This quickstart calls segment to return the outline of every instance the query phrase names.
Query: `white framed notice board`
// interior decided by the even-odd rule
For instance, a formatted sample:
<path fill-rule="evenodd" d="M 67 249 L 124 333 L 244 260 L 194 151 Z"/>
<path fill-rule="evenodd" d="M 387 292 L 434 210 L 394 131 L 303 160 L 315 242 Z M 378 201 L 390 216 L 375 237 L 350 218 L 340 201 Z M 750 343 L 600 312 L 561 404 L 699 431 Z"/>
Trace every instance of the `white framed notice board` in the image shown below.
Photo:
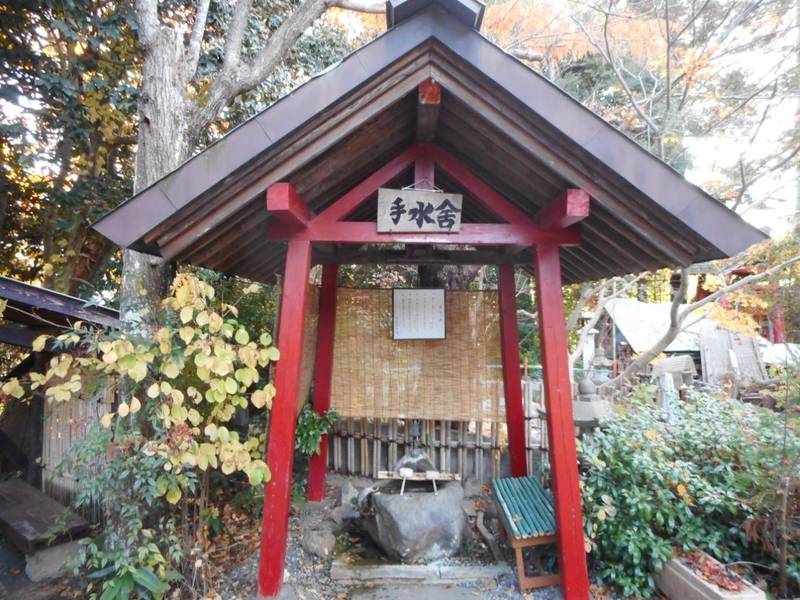
<path fill-rule="evenodd" d="M 393 339 L 402 340 L 446 339 L 445 293 L 445 289 L 393 289 Z"/>

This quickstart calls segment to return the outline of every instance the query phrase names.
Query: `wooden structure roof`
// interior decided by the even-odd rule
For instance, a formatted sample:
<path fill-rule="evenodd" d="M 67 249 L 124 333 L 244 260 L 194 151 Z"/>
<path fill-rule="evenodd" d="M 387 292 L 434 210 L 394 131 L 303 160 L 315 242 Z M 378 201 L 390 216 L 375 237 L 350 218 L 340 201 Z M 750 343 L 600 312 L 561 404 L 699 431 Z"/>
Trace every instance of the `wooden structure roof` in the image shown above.
<path fill-rule="evenodd" d="M 434 143 L 462 161 L 469 169 L 531 217 L 565 188 L 582 188 L 591 195 L 591 216 L 580 223 L 581 244 L 560 249 L 565 282 L 575 282 L 720 258 L 736 254 L 766 236 L 543 77 L 483 37 L 479 29 L 483 6 L 474 0 L 390 0 L 387 10 L 389 31 L 298 88 L 99 220 L 94 228 L 119 245 L 265 282 L 283 269 L 286 243 L 268 240 L 265 231 L 273 217 L 265 210 L 265 189 L 277 181 L 291 182 L 315 215 L 415 142 Z M 433 113 L 418 104 L 418 86 L 431 78 L 442 87 L 441 103 Z M 358 253 L 329 245 L 316 249 L 317 258 L 345 263 L 358 261 Z M 465 193 L 463 222 L 492 222 L 493 216 Z M 530 264 L 530 251 L 514 254 L 498 251 L 496 260 Z M 362 221 L 375 220 L 375 201 L 371 201 L 349 218 Z M 446 191 L 464 192 L 452 181 L 437 174 L 436 185 Z M 412 168 L 391 182 L 395 186 L 414 184 Z M 395 250 L 382 259 L 406 263 L 404 252 Z M 436 258 L 470 261 L 454 254 Z M 478 263 L 494 262 L 485 256 Z"/>
<path fill-rule="evenodd" d="M 110 308 L 88 304 L 85 300 L 22 282 L 11 278 L 0 276 L 0 300 L 7 300 L 7 306 L 0 324 L 0 342 L 29 348 L 34 339 L 42 334 L 54 334 L 71 327 L 72 323 L 79 320 L 105 327 L 119 327 L 118 311 Z"/>

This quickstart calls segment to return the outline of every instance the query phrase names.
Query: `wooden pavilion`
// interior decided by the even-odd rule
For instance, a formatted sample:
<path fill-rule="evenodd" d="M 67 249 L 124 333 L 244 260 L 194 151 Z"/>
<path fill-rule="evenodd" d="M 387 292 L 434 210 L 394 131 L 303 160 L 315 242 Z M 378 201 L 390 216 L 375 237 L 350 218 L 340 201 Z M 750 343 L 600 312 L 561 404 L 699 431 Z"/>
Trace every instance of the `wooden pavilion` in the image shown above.
<path fill-rule="evenodd" d="M 95 229 L 122 246 L 264 282 L 283 272 L 283 298 L 278 340 L 281 357 L 274 376 L 278 392 L 271 412 L 268 461 L 274 479 L 266 485 L 259 590 L 263 597 L 277 596 L 282 582 L 290 498 L 295 424 L 310 267 L 323 263 L 314 403 L 318 411 L 327 408 L 332 366 L 337 265 L 355 263 L 498 264 L 505 396 L 512 474 L 526 475 L 513 269 L 516 264 L 535 272 L 562 587 L 567 599 L 589 597 L 561 284 L 732 256 L 766 236 L 538 74 L 479 34 L 484 6 L 476 0 L 388 0 L 386 33 L 285 97 L 101 219 Z M 457 233 L 377 232 L 376 224 L 377 189 L 423 183 L 463 195 L 462 225 Z M 326 463 L 325 452 L 311 466 L 310 497 L 322 495 Z"/>

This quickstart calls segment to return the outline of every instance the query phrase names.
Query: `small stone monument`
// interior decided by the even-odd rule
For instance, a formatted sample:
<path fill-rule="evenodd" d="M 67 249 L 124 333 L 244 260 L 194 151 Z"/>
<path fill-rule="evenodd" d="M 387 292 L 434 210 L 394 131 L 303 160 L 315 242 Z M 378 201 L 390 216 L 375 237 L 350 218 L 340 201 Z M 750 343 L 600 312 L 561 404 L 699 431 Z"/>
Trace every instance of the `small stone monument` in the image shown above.
<path fill-rule="evenodd" d="M 597 385 L 588 377 L 579 382 L 578 387 L 578 393 L 576 398 L 573 402 L 574 425 L 582 428 L 597 427 L 601 421 L 611 417 L 613 414 L 613 408 L 610 402 L 602 398 L 597 392 Z"/>

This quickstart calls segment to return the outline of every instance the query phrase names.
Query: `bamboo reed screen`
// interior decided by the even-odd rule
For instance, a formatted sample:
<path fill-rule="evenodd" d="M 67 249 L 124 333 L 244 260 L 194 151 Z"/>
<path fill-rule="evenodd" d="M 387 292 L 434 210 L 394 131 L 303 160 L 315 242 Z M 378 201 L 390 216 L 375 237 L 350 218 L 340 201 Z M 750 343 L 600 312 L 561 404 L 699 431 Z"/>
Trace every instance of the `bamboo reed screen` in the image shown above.
<path fill-rule="evenodd" d="M 446 291 L 446 336 L 445 340 L 408 340 L 396 341 L 392 339 L 392 291 L 385 289 L 339 289 L 337 295 L 337 311 L 331 407 L 344 417 L 406 418 L 504 422 L 505 416 L 497 293 L 493 291 Z"/>

